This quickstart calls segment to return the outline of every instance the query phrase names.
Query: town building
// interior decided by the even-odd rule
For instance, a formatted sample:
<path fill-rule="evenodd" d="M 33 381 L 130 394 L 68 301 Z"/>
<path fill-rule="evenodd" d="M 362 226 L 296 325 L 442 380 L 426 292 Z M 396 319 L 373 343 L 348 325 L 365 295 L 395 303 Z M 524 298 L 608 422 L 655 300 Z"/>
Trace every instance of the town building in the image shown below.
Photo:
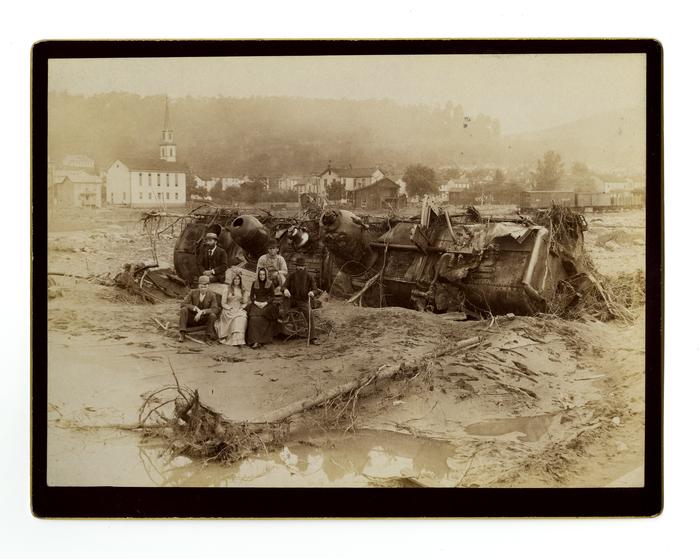
<path fill-rule="evenodd" d="M 388 178 L 383 177 L 376 182 L 357 188 L 352 191 L 348 192 L 348 201 L 355 210 L 386 210 L 390 208 L 398 208 L 399 202 L 399 185 L 395 182 Z"/>
<path fill-rule="evenodd" d="M 83 169 L 87 171 L 95 171 L 95 160 L 91 158 L 86 155 L 81 154 L 73 155 L 67 155 L 63 158 L 62 163 L 62 168 L 73 169 Z"/>
<path fill-rule="evenodd" d="M 209 191 L 220 182 L 224 190 L 231 188 L 238 188 L 245 182 L 250 180 L 248 176 L 241 177 L 227 176 L 219 176 L 211 177 L 199 175 L 195 175 L 193 181 L 196 188 L 203 188 Z"/>
<path fill-rule="evenodd" d="M 344 168 L 332 167 L 330 161 L 328 166 L 323 172 L 313 174 L 310 189 L 311 192 L 324 196 L 326 195 L 327 189 L 330 185 L 336 182 L 343 184 L 346 192 L 352 192 L 359 189 L 374 183 L 385 177 L 388 174 L 377 166 L 366 168 L 354 168 L 350 165 Z"/>
<path fill-rule="evenodd" d="M 289 191 L 298 192 L 300 186 L 311 185 L 313 181 L 313 175 L 285 175 L 277 179 L 277 187 L 279 191 Z"/>
<path fill-rule="evenodd" d="M 49 192 L 50 200 L 52 206 L 62 208 L 79 207 L 100 208 L 102 205 L 102 179 L 96 175 L 90 174 L 82 170 L 54 170 L 52 174 L 52 187 Z"/>
<path fill-rule="evenodd" d="M 386 172 L 385 172 L 377 166 L 368 168 L 356 168 L 354 169 L 350 166 L 340 174 L 343 183 L 347 192 L 358 190 L 370 185 L 376 183 L 386 176 Z"/>
<path fill-rule="evenodd" d="M 118 158 L 109 165 L 106 175 L 107 204 L 133 207 L 165 207 L 184 206 L 186 202 L 186 167 L 177 162 L 177 154 L 173 131 L 170 124 L 168 104 L 166 99 L 164 124 L 161 138 L 159 159 L 146 159 Z"/>

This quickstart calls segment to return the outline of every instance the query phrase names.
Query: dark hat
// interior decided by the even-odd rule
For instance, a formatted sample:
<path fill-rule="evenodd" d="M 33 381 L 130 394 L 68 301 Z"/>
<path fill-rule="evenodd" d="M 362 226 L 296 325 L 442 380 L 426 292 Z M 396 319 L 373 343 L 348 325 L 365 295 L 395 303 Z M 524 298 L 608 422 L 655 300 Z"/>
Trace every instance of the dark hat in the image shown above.
<path fill-rule="evenodd" d="M 305 266 L 305 258 L 302 256 L 297 256 L 295 260 L 295 264 L 298 266 Z"/>
<path fill-rule="evenodd" d="M 218 237 L 216 233 L 210 232 L 205 234 L 205 239 L 209 239 L 218 240 Z"/>
<path fill-rule="evenodd" d="M 272 239 L 268 242 L 267 247 L 268 248 L 278 248 L 279 246 L 278 242 L 274 239 Z"/>

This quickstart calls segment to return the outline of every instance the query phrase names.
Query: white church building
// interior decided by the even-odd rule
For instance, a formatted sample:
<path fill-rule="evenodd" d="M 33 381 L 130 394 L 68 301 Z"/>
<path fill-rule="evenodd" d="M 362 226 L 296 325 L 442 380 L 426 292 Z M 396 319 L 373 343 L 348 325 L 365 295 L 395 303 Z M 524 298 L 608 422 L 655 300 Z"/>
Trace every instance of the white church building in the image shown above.
<path fill-rule="evenodd" d="M 159 158 L 138 160 L 129 158 L 118 158 L 110 164 L 106 173 L 106 189 L 107 203 L 114 206 L 143 207 L 169 207 L 184 206 L 186 202 L 186 166 L 177 163 L 177 151 L 172 128 L 170 124 L 168 102 L 166 97 L 164 124 L 161 137 Z"/>

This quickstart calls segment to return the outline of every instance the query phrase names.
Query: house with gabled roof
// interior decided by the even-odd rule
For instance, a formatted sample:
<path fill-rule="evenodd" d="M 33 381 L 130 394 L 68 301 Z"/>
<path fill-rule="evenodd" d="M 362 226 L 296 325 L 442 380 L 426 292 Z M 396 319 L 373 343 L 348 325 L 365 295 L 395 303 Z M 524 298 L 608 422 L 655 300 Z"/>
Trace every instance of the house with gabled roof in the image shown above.
<path fill-rule="evenodd" d="M 327 187 L 335 182 L 339 182 L 344 185 L 346 192 L 351 192 L 377 182 L 388 175 L 379 166 L 359 168 L 354 168 L 350 165 L 343 167 L 332 167 L 330 163 L 325 170 L 319 173 L 315 173 L 313 183 L 318 193 L 325 195 Z"/>
<path fill-rule="evenodd" d="M 355 210 L 386 210 L 392 208 L 396 209 L 399 205 L 399 184 L 386 177 L 382 177 L 377 181 L 360 187 L 348 192 L 348 201 Z"/>

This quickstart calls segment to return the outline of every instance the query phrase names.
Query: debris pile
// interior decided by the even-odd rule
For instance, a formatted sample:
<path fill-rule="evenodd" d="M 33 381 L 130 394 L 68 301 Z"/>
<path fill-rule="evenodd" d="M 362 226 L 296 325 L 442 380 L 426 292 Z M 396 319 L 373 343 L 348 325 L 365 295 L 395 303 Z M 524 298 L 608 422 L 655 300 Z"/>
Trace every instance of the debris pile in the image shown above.
<path fill-rule="evenodd" d="M 136 263 L 125 263 L 122 270 L 114 277 L 114 285 L 128 293 L 127 302 L 144 302 L 153 304 L 164 301 L 163 296 L 180 299 L 186 294 L 187 287 L 184 281 L 179 278 L 173 270 L 158 268 L 156 262 L 140 262 Z"/>

